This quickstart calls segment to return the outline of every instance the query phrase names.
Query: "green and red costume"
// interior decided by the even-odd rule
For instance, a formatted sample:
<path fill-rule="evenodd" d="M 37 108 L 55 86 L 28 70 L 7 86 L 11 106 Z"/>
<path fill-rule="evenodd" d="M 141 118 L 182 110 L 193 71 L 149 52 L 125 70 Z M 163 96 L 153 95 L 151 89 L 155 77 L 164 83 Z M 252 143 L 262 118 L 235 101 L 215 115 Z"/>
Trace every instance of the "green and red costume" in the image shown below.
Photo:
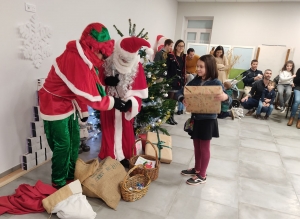
<path fill-rule="evenodd" d="M 114 98 L 106 95 L 97 75 L 103 73 L 102 62 L 94 53 L 94 51 L 100 51 L 105 57 L 110 56 L 113 50 L 114 41 L 110 39 L 107 29 L 101 23 L 93 23 L 86 27 L 79 41 L 71 41 L 67 44 L 66 49 L 63 54 L 56 58 L 43 86 L 39 91 L 40 109 L 41 116 L 44 121 L 45 132 L 47 137 L 48 143 L 53 152 L 52 165 L 52 183 L 59 187 L 65 186 L 67 180 L 74 180 L 75 163 L 78 157 L 78 150 L 80 143 L 79 127 L 77 117 L 83 118 L 88 116 L 88 105 L 95 109 L 102 110 L 109 110 L 113 108 L 114 104 Z"/>

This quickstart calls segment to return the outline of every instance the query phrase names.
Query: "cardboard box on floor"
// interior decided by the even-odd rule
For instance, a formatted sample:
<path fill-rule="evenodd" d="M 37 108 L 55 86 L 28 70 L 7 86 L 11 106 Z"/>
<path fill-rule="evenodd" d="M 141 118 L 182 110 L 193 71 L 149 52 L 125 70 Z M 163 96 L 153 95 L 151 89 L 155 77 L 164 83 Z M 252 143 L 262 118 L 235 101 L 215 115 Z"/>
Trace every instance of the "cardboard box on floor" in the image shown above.
<path fill-rule="evenodd" d="M 165 163 L 171 163 L 172 159 L 172 141 L 171 136 L 168 136 L 163 134 L 159 134 L 160 141 L 163 141 L 163 148 L 160 153 L 161 157 L 160 158 L 160 162 Z M 148 132 L 147 135 L 147 140 L 154 144 L 155 150 L 157 151 L 158 157 L 159 155 L 159 150 L 157 147 L 158 140 L 156 132 Z M 156 159 L 155 153 L 154 149 L 150 143 L 146 143 L 145 150 L 145 154 L 153 158 L 154 159 Z"/>
<path fill-rule="evenodd" d="M 186 111 L 189 112 L 195 113 L 210 114 L 215 114 L 213 113 L 219 114 L 221 110 L 221 102 L 215 100 L 214 98 L 217 94 L 221 94 L 223 91 L 221 86 L 185 86 L 184 89 L 184 99 L 186 103 Z"/>

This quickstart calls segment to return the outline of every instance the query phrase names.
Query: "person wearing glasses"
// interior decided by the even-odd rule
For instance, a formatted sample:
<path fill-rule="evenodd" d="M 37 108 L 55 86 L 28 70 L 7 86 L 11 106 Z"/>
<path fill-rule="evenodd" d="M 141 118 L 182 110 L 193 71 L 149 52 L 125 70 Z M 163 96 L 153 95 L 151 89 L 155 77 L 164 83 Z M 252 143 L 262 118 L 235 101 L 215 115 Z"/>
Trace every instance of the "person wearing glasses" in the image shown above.
<path fill-rule="evenodd" d="M 171 115 L 167 122 L 167 123 L 172 125 L 176 125 L 177 123 L 174 119 L 174 113 L 176 105 L 176 101 L 174 99 L 175 93 L 182 88 L 185 84 L 185 79 L 186 71 L 185 73 L 186 63 L 186 54 L 184 54 L 184 49 L 185 45 L 184 41 L 180 39 L 176 41 L 173 52 L 168 54 L 166 63 L 167 65 L 167 79 L 173 79 L 171 85 L 170 83 L 171 89 L 168 94 L 170 99 L 174 100 L 171 108 Z M 183 109 L 184 105 L 180 101 L 178 104 L 178 112 L 183 113 Z"/>

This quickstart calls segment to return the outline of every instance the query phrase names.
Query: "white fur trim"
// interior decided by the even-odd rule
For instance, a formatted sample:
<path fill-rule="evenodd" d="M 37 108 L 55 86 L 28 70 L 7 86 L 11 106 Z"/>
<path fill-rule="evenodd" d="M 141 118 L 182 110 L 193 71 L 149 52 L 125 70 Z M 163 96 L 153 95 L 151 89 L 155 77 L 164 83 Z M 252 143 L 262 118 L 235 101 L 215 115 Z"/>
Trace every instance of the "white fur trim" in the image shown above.
<path fill-rule="evenodd" d="M 109 106 L 107 110 L 111 110 L 113 107 L 115 102 L 113 97 L 112 96 L 108 96 L 110 101 Z"/>
<path fill-rule="evenodd" d="M 82 189 L 80 181 L 77 179 L 77 180 L 69 184 L 68 185 L 73 194 L 82 193 Z"/>
<path fill-rule="evenodd" d="M 138 110 L 139 106 L 138 102 L 135 97 L 132 97 L 128 98 L 132 101 L 132 105 L 131 112 L 129 111 L 125 113 L 125 117 L 127 121 L 128 119 L 128 121 L 135 117 L 139 112 Z"/>
<path fill-rule="evenodd" d="M 136 96 L 142 99 L 144 99 L 148 98 L 148 88 L 146 88 L 142 90 L 128 90 L 125 96 L 126 99 L 130 98 L 132 96 Z"/>
<path fill-rule="evenodd" d="M 154 52 L 152 48 L 146 48 L 145 52 L 150 56 L 154 54 Z"/>
<path fill-rule="evenodd" d="M 85 117 L 89 117 L 89 112 L 82 112 L 83 119 Z"/>
<path fill-rule="evenodd" d="M 74 111 L 73 110 L 69 112 L 64 114 L 56 115 L 47 115 L 40 112 L 40 115 L 43 120 L 49 121 L 53 121 L 62 120 L 72 115 L 73 113 L 74 115 Z"/>
<path fill-rule="evenodd" d="M 76 40 L 76 47 L 79 54 L 83 60 L 89 67 L 91 69 L 93 68 L 93 64 L 92 63 L 85 55 L 82 48 L 80 43 L 79 40 Z"/>
<path fill-rule="evenodd" d="M 123 153 L 122 144 L 122 131 L 123 133 L 122 126 L 122 114 L 119 110 L 115 109 L 115 125 L 114 142 L 114 151 L 116 159 L 119 161 L 123 160 L 125 157 Z"/>
<path fill-rule="evenodd" d="M 56 74 L 61 78 L 71 91 L 77 95 L 81 96 L 93 102 L 100 101 L 102 100 L 102 97 L 100 96 L 93 96 L 90 94 L 82 91 L 75 87 L 67 78 L 60 70 L 58 66 L 56 60 L 53 65 L 55 69 Z"/>

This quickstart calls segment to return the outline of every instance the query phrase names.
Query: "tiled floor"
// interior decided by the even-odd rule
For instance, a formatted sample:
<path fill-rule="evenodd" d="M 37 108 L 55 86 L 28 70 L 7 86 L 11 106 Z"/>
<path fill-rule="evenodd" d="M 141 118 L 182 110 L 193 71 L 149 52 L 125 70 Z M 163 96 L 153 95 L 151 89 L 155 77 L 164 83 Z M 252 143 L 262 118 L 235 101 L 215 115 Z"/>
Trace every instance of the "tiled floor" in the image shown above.
<path fill-rule="evenodd" d="M 211 143 L 211 158 L 207 173 L 208 179 L 206 184 L 197 186 L 189 186 L 185 182 L 188 177 L 180 176 L 180 171 L 194 165 L 192 142 L 182 128 L 185 121 L 189 115 L 176 116 L 176 120 L 180 123 L 176 126 L 166 126 L 172 136 L 173 144 L 173 162 L 169 164 L 161 164 L 159 178 L 151 184 L 147 195 L 137 202 L 130 203 L 120 201 L 117 211 L 110 209 L 99 199 L 87 198 L 97 214 L 96 218 L 125 219 L 141 218 L 146 219 L 191 219 L 195 218 L 208 219 L 300 219 L 300 131 L 294 127 L 286 127 L 287 120 L 281 114 L 274 112 L 269 121 L 257 120 L 249 117 L 233 121 L 229 119 L 219 120 L 219 125 L 221 137 L 217 139 L 213 139 Z M 21 183 L 28 183 L 32 185 L 39 179 L 46 183 L 50 183 L 51 161 L 5 186 L 0 189 L 0 196 L 12 194 Z M 92 150 L 88 153 L 83 153 L 80 157 L 86 160 L 96 157 L 99 150 L 99 139 L 89 141 Z M 0 218 L 48 218 L 47 213 L 17 216 L 7 214 L 0 216 Z M 54 214 L 53 218 L 57 218 Z"/>

